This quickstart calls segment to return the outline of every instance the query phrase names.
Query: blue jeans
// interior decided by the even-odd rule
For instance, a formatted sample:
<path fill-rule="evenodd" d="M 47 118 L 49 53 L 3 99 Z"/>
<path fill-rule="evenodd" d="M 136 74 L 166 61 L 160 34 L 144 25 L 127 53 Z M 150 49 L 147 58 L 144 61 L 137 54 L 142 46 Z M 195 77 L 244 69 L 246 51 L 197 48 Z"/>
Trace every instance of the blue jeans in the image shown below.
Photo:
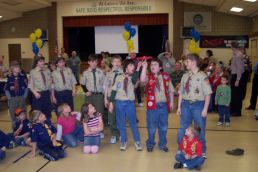
<path fill-rule="evenodd" d="M 219 122 L 222 122 L 223 124 L 224 120 L 224 115 L 225 117 L 225 122 L 230 122 L 230 107 L 223 105 L 218 105 L 218 110 L 219 118 Z"/>
<path fill-rule="evenodd" d="M 65 144 L 69 147 L 75 147 L 77 146 L 77 142 L 80 141 L 82 142 L 84 140 L 84 136 L 83 129 L 82 125 L 76 125 L 75 129 L 72 133 L 64 135 L 63 137 L 62 135 L 63 139 L 64 144 Z"/>
<path fill-rule="evenodd" d="M 84 139 L 84 146 L 100 146 L 101 140 L 100 136 L 99 135 L 97 136 L 85 136 Z"/>
<path fill-rule="evenodd" d="M 216 93 L 212 93 L 211 95 L 210 102 L 208 108 L 208 112 L 212 112 L 215 108 L 215 97 Z"/>
<path fill-rule="evenodd" d="M 5 157 L 5 151 L 1 150 L 0 151 L 0 160 L 3 160 Z"/>
<path fill-rule="evenodd" d="M 158 144 L 161 149 L 166 146 L 167 142 L 166 136 L 167 132 L 168 124 L 168 112 L 166 103 L 157 103 L 156 105 L 156 109 L 154 110 L 147 110 L 147 114 L 146 119 L 147 117 L 147 122 L 148 138 L 146 142 L 146 146 L 149 148 L 152 148 L 155 144 L 155 140 L 156 128 L 158 128 L 159 140 L 159 144 Z"/>
<path fill-rule="evenodd" d="M 185 159 L 185 155 L 181 152 L 181 153 L 176 154 L 175 158 L 176 160 L 177 161 L 183 164 L 185 163 L 186 164 L 188 169 L 191 170 L 195 168 L 199 167 L 204 163 L 205 159 L 203 157 L 199 157 L 199 156 L 193 159 L 188 159 L 190 160 Z"/>
<path fill-rule="evenodd" d="M 206 142 L 205 137 L 206 121 L 206 117 L 202 117 L 201 114 L 202 111 L 204 107 L 204 101 L 202 101 L 190 102 L 186 100 L 182 100 L 181 107 L 180 126 L 179 130 L 178 131 L 178 140 L 177 138 L 178 145 L 180 144 L 185 134 L 185 130 L 192 124 L 192 121 L 201 128 L 201 132 L 199 136 L 199 138 L 202 143 L 202 149 L 203 153 L 206 153 Z"/>
<path fill-rule="evenodd" d="M 116 105 L 115 109 L 117 126 L 120 133 L 121 138 L 121 142 L 123 143 L 127 142 L 126 125 L 126 116 L 127 118 L 129 123 L 133 136 L 135 142 L 136 142 L 140 141 L 140 137 L 138 127 L 136 120 L 136 114 L 135 105 L 133 100 L 127 100 L 123 101 L 119 100 L 116 100 Z"/>

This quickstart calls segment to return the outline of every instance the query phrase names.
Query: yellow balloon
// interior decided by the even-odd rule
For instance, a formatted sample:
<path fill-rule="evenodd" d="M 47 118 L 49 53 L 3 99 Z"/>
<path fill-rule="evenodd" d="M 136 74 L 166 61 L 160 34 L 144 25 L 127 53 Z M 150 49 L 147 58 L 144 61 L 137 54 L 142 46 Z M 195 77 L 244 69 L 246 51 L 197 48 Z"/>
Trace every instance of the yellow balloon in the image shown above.
<path fill-rule="evenodd" d="M 37 41 L 36 40 L 36 35 L 33 33 L 31 33 L 29 37 L 29 39 L 33 42 Z"/>
<path fill-rule="evenodd" d="M 38 28 L 35 30 L 35 34 L 37 38 L 40 38 L 42 35 L 42 30 Z"/>
<path fill-rule="evenodd" d="M 189 46 L 189 52 L 191 53 L 195 53 L 195 50 L 196 48 L 192 46 Z"/>
<path fill-rule="evenodd" d="M 195 50 L 195 53 L 199 54 L 201 52 L 201 48 L 197 47 Z"/>
<path fill-rule="evenodd" d="M 42 43 L 43 44 L 41 39 L 37 39 L 36 42 L 37 47 L 40 48 L 42 47 Z"/>
<path fill-rule="evenodd" d="M 190 45 L 196 45 L 195 41 L 193 39 L 190 41 Z"/>
<path fill-rule="evenodd" d="M 134 46 L 133 40 L 128 40 L 127 42 L 127 46 L 133 48 L 131 47 L 135 47 Z"/>
<path fill-rule="evenodd" d="M 124 31 L 123 33 L 123 37 L 125 41 L 129 40 L 130 36 L 130 33 L 128 31 Z"/>

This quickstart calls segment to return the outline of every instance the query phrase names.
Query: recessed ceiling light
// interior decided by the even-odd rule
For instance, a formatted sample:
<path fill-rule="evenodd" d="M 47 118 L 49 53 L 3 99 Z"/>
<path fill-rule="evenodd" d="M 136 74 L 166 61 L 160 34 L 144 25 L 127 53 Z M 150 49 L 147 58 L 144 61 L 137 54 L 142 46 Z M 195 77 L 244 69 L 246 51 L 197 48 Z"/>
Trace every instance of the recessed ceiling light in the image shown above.
<path fill-rule="evenodd" d="M 235 7 L 233 7 L 229 10 L 235 12 L 240 12 L 244 9 L 243 8 Z"/>
<path fill-rule="evenodd" d="M 255 2 L 258 0 L 245 0 L 243 1 Z"/>
<path fill-rule="evenodd" d="M 0 20 L 2 17 L 4 16 L 0 16 Z"/>

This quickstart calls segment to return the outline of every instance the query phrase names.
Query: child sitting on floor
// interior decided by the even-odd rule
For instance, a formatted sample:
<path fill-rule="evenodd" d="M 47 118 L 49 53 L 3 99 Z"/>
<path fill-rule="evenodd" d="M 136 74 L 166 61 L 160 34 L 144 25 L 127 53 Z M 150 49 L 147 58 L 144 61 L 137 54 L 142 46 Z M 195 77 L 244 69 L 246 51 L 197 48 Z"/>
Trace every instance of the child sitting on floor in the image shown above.
<path fill-rule="evenodd" d="M 57 160 L 65 157 L 65 152 L 62 147 L 61 143 L 56 141 L 56 129 L 51 123 L 49 120 L 46 120 L 46 116 L 41 111 L 35 110 L 32 113 L 32 120 L 31 120 L 33 124 L 32 127 L 31 137 L 32 145 L 32 149 L 30 157 L 34 157 L 36 153 L 36 146 L 40 150 L 40 154 L 44 156 L 44 158 L 49 159 L 47 160 L 55 161 Z"/>
<path fill-rule="evenodd" d="M 83 125 L 85 138 L 84 136 L 84 143 L 83 152 L 87 154 L 91 153 L 94 154 L 98 152 L 100 145 L 100 134 L 103 129 L 103 125 L 102 114 L 96 111 L 95 107 L 91 104 L 86 103 L 82 105 L 81 110 Z"/>
<path fill-rule="evenodd" d="M 189 170 L 195 169 L 199 170 L 201 169 L 201 165 L 203 164 L 205 159 L 202 156 L 202 143 L 198 140 L 198 136 L 200 133 L 201 128 L 197 126 L 192 124 L 186 130 L 185 135 L 182 140 L 180 144 L 180 151 L 178 151 L 175 157 L 176 161 L 177 161 L 174 165 L 174 169 L 184 168 L 183 167 L 190 169 Z"/>
<path fill-rule="evenodd" d="M 18 145 L 26 146 L 27 145 L 31 145 L 30 136 L 30 129 L 31 125 L 29 120 L 27 118 L 25 110 L 21 109 L 22 108 L 17 108 L 15 111 L 15 113 L 17 120 L 14 125 L 13 136 L 14 134 L 15 143 Z"/>
<path fill-rule="evenodd" d="M 83 142 L 84 137 L 83 136 L 83 128 L 81 124 L 79 122 L 81 118 L 81 113 L 77 112 L 71 112 L 71 110 L 70 106 L 66 103 L 63 104 L 62 104 L 57 108 L 57 112 L 59 116 L 57 120 L 57 134 L 56 139 L 59 140 L 63 139 L 64 143 L 65 144 L 70 147 L 76 147 L 78 142 Z"/>

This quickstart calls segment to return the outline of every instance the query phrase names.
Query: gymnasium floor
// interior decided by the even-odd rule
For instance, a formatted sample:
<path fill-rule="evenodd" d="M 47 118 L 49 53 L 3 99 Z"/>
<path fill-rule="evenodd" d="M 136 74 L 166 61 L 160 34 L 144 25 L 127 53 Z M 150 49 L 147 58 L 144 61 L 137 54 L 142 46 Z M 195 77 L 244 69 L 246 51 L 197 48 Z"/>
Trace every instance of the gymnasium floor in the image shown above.
<path fill-rule="evenodd" d="M 105 137 L 102 141 L 100 152 L 94 155 L 86 155 L 81 153 L 81 146 L 74 148 L 66 148 L 68 156 L 66 158 L 56 162 L 51 162 L 42 158 L 40 155 L 33 158 L 28 158 L 29 147 L 18 147 L 7 151 L 6 158 L 0 162 L 0 172 L 37 172 L 35 171 L 46 172 L 54 171 L 65 172 L 71 171 L 78 172 L 104 172 L 130 172 L 165 172 L 174 171 L 173 166 L 175 162 L 174 158 L 177 148 L 176 137 L 179 124 L 179 118 L 173 111 L 169 116 L 169 127 L 167 135 L 168 141 L 169 152 L 165 153 L 155 148 L 152 153 L 148 153 L 144 144 L 147 137 L 145 114 L 146 107 L 137 107 L 137 114 L 139 121 L 139 128 L 144 149 L 140 153 L 135 150 L 130 130 L 128 130 L 129 140 L 128 149 L 124 152 L 119 151 L 119 143 L 113 145 L 109 144 L 110 134 L 109 129 L 104 129 Z M 207 120 L 207 130 L 206 134 L 207 144 L 207 154 L 208 158 L 202 168 L 202 172 L 228 172 L 232 171 L 237 172 L 256 172 L 258 168 L 257 158 L 258 152 L 258 121 L 254 120 L 254 111 L 249 111 L 243 110 L 243 117 L 231 117 L 231 127 L 220 126 L 216 126 L 218 115 L 214 113 L 209 114 Z M 0 107 L 0 129 L 6 132 L 10 132 L 10 123 L 8 114 L 4 107 L 6 104 L 1 102 Z M 225 151 L 235 148 L 243 148 L 245 152 L 244 156 L 232 156 L 225 154 Z M 76 111 L 83 102 L 83 96 L 79 94 L 75 97 Z M 243 107 L 249 106 L 250 90 L 250 84 L 248 84 L 248 92 Z M 189 171 L 185 169 L 180 169 L 176 171 Z"/>

